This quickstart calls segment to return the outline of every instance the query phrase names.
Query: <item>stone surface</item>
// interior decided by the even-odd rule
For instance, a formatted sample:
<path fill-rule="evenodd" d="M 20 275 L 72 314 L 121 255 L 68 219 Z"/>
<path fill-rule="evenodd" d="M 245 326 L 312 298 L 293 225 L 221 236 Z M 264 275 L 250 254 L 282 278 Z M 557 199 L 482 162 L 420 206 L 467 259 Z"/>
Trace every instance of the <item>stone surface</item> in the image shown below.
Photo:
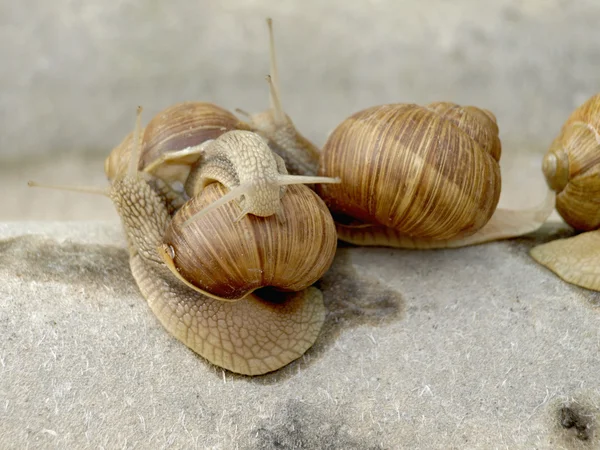
<path fill-rule="evenodd" d="M 294 448 L 539 449 L 599 448 L 600 390 L 597 374 L 600 370 L 600 295 L 566 284 L 528 258 L 528 249 L 535 243 L 570 234 L 562 225 L 550 224 L 534 236 L 456 250 L 428 251 L 340 248 L 333 267 L 320 283 L 330 313 L 318 342 L 305 356 L 278 372 L 257 378 L 240 377 L 211 366 L 166 333 L 144 303 L 129 272 L 123 238 L 117 221 L 80 223 L 0 223 L 0 434 L 3 448 Z"/>
<path fill-rule="evenodd" d="M 447 100 L 489 108 L 497 115 L 503 142 L 501 207 L 530 207 L 543 199 L 545 187 L 540 168 L 542 155 L 572 109 L 597 92 L 600 3 L 594 1 L 532 0 L 417 2 L 386 0 L 366 3 L 330 2 L 202 2 L 187 0 L 136 3 L 131 0 L 74 2 L 68 0 L 16 2 L 0 0 L 0 192 L 0 410 L 0 448 L 257 448 L 572 449 L 600 448 L 600 361 L 600 294 L 569 286 L 532 261 L 527 252 L 533 244 L 568 233 L 555 221 L 534 236 L 457 250 L 429 251 L 341 248 L 331 270 L 320 283 L 330 313 L 318 342 L 304 357 L 279 372 L 256 378 L 238 377 L 211 366 L 167 334 L 149 310 L 130 275 L 124 241 L 113 205 L 107 198 L 27 188 L 26 181 L 104 186 L 103 159 L 133 127 L 135 106 L 143 104 L 145 121 L 165 107 L 182 100 L 203 100 L 254 111 L 267 107 L 266 75 L 268 68 L 265 16 L 274 17 L 284 106 L 304 133 L 321 146 L 330 130 L 352 112 L 377 103 Z"/>
<path fill-rule="evenodd" d="M 164 107 L 183 100 L 209 100 L 231 109 L 263 110 L 267 104 L 267 89 L 264 77 L 268 70 L 265 16 L 274 17 L 284 104 L 301 129 L 320 146 L 331 129 L 352 112 L 379 103 L 449 100 L 488 108 L 496 113 L 507 151 L 546 148 L 572 109 L 598 91 L 600 3 L 594 0 L 505 0 L 487 3 L 473 0 L 415 2 L 390 0 L 351 3 L 340 0 L 293 2 L 231 0 L 227 2 L 188 0 L 142 3 L 129 0 L 73 2 L 69 0 L 17 2 L 4 0 L 0 2 L 0 130 L 0 161 L 27 156 L 48 159 L 60 153 L 96 152 L 104 155 L 132 129 L 136 105 L 144 104 L 146 121 Z"/>

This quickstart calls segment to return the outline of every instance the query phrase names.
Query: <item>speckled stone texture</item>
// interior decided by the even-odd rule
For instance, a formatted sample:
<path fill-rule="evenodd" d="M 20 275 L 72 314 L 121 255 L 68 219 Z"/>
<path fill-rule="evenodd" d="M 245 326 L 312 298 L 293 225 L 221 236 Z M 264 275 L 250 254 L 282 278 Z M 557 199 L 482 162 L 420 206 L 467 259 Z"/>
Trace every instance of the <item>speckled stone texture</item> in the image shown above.
<path fill-rule="evenodd" d="M 347 2 L 310 0 L 305 2 L 176 0 L 171 2 L 0 0 L 0 293 L 0 446 L 3 450 L 63 448 L 278 449 L 593 449 L 600 448 L 600 295 L 568 285 L 532 261 L 527 252 L 531 245 L 571 233 L 553 214 L 551 224 L 529 237 L 462 249 L 435 251 L 340 248 L 333 267 L 320 283 L 330 315 L 316 344 L 302 359 L 273 374 L 255 378 L 238 377 L 211 366 L 169 335 L 149 310 L 130 275 L 124 239 L 113 205 L 107 198 L 26 188 L 27 181 L 104 186 L 103 160 L 133 127 L 136 105 L 143 104 L 145 121 L 167 106 L 183 100 L 211 101 L 226 107 L 258 111 L 267 108 L 268 51 L 265 17 L 274 17 L 284 107 L 307 137 L 320 146 L 337 123 L 357 110 L 380 103 L 448 101 L 488 108 L 497 115 L 503 147 L 501 207 L 529 208 L 544 198 L 541 157 L 573 109 L 599 90 L 600 3 L 594 0 L 408 1 Z"/>
<path fill-rule="evenodd" d="M 598 294 L 567 285 L 529 259 L 527 251 L 535 243 L 570 234 L 562 225 L 548 225 L 535 236 L 456 250 L 435 251 L 341 248 L 332 268 L 320 283 L 330 315 L 315 346 L 300 359 L 274 374 L 253 378 L 232 375 L 206 363 L 164 331 L 140 295 L 129 272 L 122 234 L 117 223 L 98 222 L 86 223 L 27 223 L 0 224 L 0 381 L 0 434 L 3 448 L 248 448 L 252 449 L 307 448 L 381 449 L 398 448 L 439 449 L 591 449 L 600 446 L 599 331 Z"/>

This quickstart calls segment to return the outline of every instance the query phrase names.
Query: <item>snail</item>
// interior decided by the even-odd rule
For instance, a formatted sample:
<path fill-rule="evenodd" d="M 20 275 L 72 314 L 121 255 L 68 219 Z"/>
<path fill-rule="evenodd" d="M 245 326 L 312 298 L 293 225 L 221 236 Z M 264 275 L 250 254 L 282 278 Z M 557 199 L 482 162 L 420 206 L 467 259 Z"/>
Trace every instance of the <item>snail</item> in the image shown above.
<path fill-rule="evenodd" d="M 338 183 L 338 179 L 323 177 L 288 175 L 285 164 L 279 156 L 272 152 L 263 138 L 252 132 L 235 130 L 226 133 L 206 145 L 204 164 L 199 168 L 194 196 L 177 211 L 165 232 L 160 254 L 169 268 L 182 282 L 204 294 L 224 300 L 236 300 L 265 285 L 272 286 L 287 290 L 301 290 L 315 283 L 331 265 L 337 245 L 335 226 L 328 209 L 317 194 L 302 184 L 307 183 Z M 234 218 L 229 211 L 212 211 L 240 196 L 244 197 Z M 248 214 L 266 219 L 257 223 L 255 219 L 241 223 Z M 213 189 L 203 195 L 207 189 Z"/>
<path fill-rule="evenodd" d="M 222 270 L 214 269 L 204 277 L 220 276 L 222 280 L 212 283 L 224 291 L 224 297 L 203 295 L 190 281 L 182 282 L 183 275 L 164 261 L 165 251 L 172 260 L 186 243 L 185 237 L 176 244 L 172 242 L 177 232 L 176 223 L 180 215 L 186 216 L 190 210 L 202 210 L 225 194 L 227 188 L 219 183 L 208 184 L 198 195 L 187 202 L 172 216 L 167 207 L 167 201 L 154 188 L 151 175 L 139 169 L 141 108 L 138 109 L 127 171 L 121 171 L 111 180 L 109 189 L 59 186 L 47 186 L 106 195 L 111 199 L 119 214 L 127 238 L 132 274 L 152 311 L 167 330 L 194 351 L 215 365 L 244 375 L 260 375 L 281 368 L 302 355 L 315 341 L 324 322 L 325 310 L 321 292 L 311 285 L 332 263 L 337 244 L 334 222 L 326 206 L 313 190 L 302 184 L 290 185 L 286 193 L 278 198 L 283 221 L 274 214 L 262 218 L 252 214 L 240 214 L 242 210 L 236 202 L 228 202 L 216 211 L 198 216 L 202 223 L 182 227 L 191 234 L 200 229 L 203 234 L 198 240 L 204 247 L 188 250 L 186 255 L 205 265 L 194 270 L 202 271 L 209 262 L 221 264 Z M 251 286 L 227 295 L 230 284 L 226 277 L 231 274 L 236 281 L 248 276 Z M 280 283 L 281 290 L 269 290 L 259 293 L 254 289 L 285 277 L 288 284 Z M 235 267 L 236 262 L 248 263 L 248 267 Z M 302 252 L 299 257 L 294 255 L 299 246 Z M 45 186 L 30 182 L 30 186 Z M 257 165 L 262 166 L 264 161 L 258 160 Z M 274 275 L 266 274 L 273 269 Z"/>
<path fill-rule="evenodd" d="M 160 192 L 162 196 L 168 199 L 171 213 L 176 210 L 195 193 L 194 182 L 187 179 L 201 166 L 205 164 L 201 157 L 206 145 L 223 134 L 233 130 L 253 131 L 263 137 L 273 151 L 282 158 L 290 174 L 316 175 L 318 159 L 318 151 L 314 145 L 297 130 L 289 116 L 283 111 L 279 89 L 272 20 L 267 18 L 270 53 L 270 74 L 266 78 L 269 86 L 270 108 L 264 112 L 252 114 L 239 109 L 235 110 L 248 118 L 246 123 L 231 112 L 212 103 L 204 102 L 184 102 L 173 105 L 156 115 L 140 133 L 142 149 L 138 170 L 154 175 L 154 189 Z M 133 131 L 110 153 L 105 162 L 105 171 L 110 181 L 123 175 L 127 170 L 133 138 Z"/>
<path fill-rule="evenodd" d="M 556 240 L 534 247 L 529 253 L 535 260 L 552 271 L 565 281 L 588 289 L 600 291 L 600 222 L 600 94 L 596 94 L 574 110 L 562 127 L 561 131 L 551 144 L 543 160 L 542 169 L 548 186 L 556 192 L 556 209 L 565 222 L 580 234 L 568 238 Z"/>
<path fill-rule="evenodd" d="M 339 184 L 318 185 L 316 189 L 334 214 L 339 239 L 356 245 L 413 248 L 457 247 L 517 236 L 534 231 L 547 219 L 553 208 L 554 194 L 550 189 L 541 205 L 527 210 L 512 210 L 496 208 L 499 201 L 501 185 L 499 161 L 502 152 L 495 115 L 488 110 L 446 102 L 437 102 L 424 106 L 409 104 L 389 104 L 371 107 L 353 114 L 334 129 L 321 150 L 318 175 L 329 177 L 338 177 L 343 181 Z"/>
<path fill-rule="evenodd" d="M 273 114 L 282 116 L 276 127 L 261 131 L 238 120 L 228 112 L 211 104 L 191 102 L 175 105 L 159 114 L 142 130 L 139 107 L 135 128 L 105 161 L 105 170 L 110 183 L 110 189 L 86 187 L 52 186 L 29 182 L 30 186 L 50 187 L 106 195 L 112 200 L 119 214 L 127 238 L 132 274 L 142 294 L 163 326 L 180 341 L 215 365 L 244 375 L 259 375 L 281 368 L 302 355 L 315 341 L 326 316 L 321 292 L 311 285 L 331 266 L 338 244 L 333 218 L 323 201 L 305 184 L 339 182 L 336 178 L 288 174 L 285 161 L 290 161 L 304 173 L 317 170 L 301 163 L 311 144 L 297 132 L 281 108 L 276 85 L 269 76 L 272 110 L 251 117 L 253 122 Z M 274 64 L 272 24 L 268 19 L 271 47 L 271 68 Z"/>
<path fill-rule="evenodd" d="M 139 134 L 140 143 L 142 149 L 138 164 L 138 169 L 153 176 L 154 188 L 170 201 L 170 205 L 172 212 L 182 206 L 190 197 L 185 191 L 185 184 L 194 165 L 200 157 L 198 149 L 200 144 L 214 139 L 227 131 L 236 130 L 250 130 L 250 127 L 230 112 L 212 103 L 204 102 L 183 102 L 168 107 L 157 114 Z M 105 161 L 105 172 L 109 181 L 123 177 L 127 172 L 133 146 L 134 132 L 130 132 L 122 142 L 113 149 Z"/>

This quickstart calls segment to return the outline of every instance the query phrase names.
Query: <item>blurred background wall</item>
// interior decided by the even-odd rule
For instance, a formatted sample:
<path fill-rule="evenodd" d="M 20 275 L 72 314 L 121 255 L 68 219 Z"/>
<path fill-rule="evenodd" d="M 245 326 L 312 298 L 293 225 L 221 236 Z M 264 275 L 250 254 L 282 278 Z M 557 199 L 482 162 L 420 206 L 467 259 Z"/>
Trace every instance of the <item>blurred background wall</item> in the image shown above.
<path fill-rule="evenodd" d="M 111 202 L 25 188 L 27 180 L 105 185 L 101 161 L 132 128 L 136 105 L 143 104 L 145 122 L 166 106 L 185 100 L 211 101 L 226 107 L 257 111 L 267 108 L 268 41 L 265 17 L 272 16 L 274 23 L 284 107 L 305 135 L 321 146 L 334 126 L 356 110 L 380 103 L 446 100 L 488 108 L 497 115 L 504 148 L 503 167 L 504 185 L 531 177 L 540 187 L 540 158 L 570 112 L 600 88 L 600 2 L 593 0 L 430 0 L 316 1 L 235 0 L 225 1 L 189 0 L 156 1 L 106 0 L 30 0 L 19 2 L 0 0 L 0 189 L 13 193 L 3 200 L 0 219 L 41 218 L 114 218 Z"/>

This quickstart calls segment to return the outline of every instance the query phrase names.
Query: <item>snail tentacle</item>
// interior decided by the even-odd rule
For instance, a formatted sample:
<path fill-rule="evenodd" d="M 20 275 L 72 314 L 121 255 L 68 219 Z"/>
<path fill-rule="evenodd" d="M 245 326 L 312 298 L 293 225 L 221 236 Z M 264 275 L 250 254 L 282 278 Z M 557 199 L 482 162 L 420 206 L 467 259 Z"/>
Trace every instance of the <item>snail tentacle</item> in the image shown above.
<path fill-rule="evenodd" d="M 181 164 L 192 164 L 196 162 L 206 147 L 213 140 L 208 140 L 198 145 L 185 148 L 185 149 L 175 151 L 171 151 L 163 154 L 145 167 L 143 171 L 153 174 L 157 169 L 161 168 L 164 164 L 173 163 L 173 162 Z"/>
<path fill-rule="evenodd" d="M 236 112 L 246 117 L 252 130 L 256 132 L 268 140 L 268 144 L 275 153 L 283 158 L 290 173 L 302 175 L 315 175 L 318 167 L 319 150 L 311 141 L 298 132 L 290 117 L 286 114 L 282 106 L 278 72 L 277 67 L 272 21 L 269 17 L 267 21 L 269 37 L 270 73 L 266 78 L 269 88 L 270 108 L 264 112 L 252 114 L 238 108 Z"/>

